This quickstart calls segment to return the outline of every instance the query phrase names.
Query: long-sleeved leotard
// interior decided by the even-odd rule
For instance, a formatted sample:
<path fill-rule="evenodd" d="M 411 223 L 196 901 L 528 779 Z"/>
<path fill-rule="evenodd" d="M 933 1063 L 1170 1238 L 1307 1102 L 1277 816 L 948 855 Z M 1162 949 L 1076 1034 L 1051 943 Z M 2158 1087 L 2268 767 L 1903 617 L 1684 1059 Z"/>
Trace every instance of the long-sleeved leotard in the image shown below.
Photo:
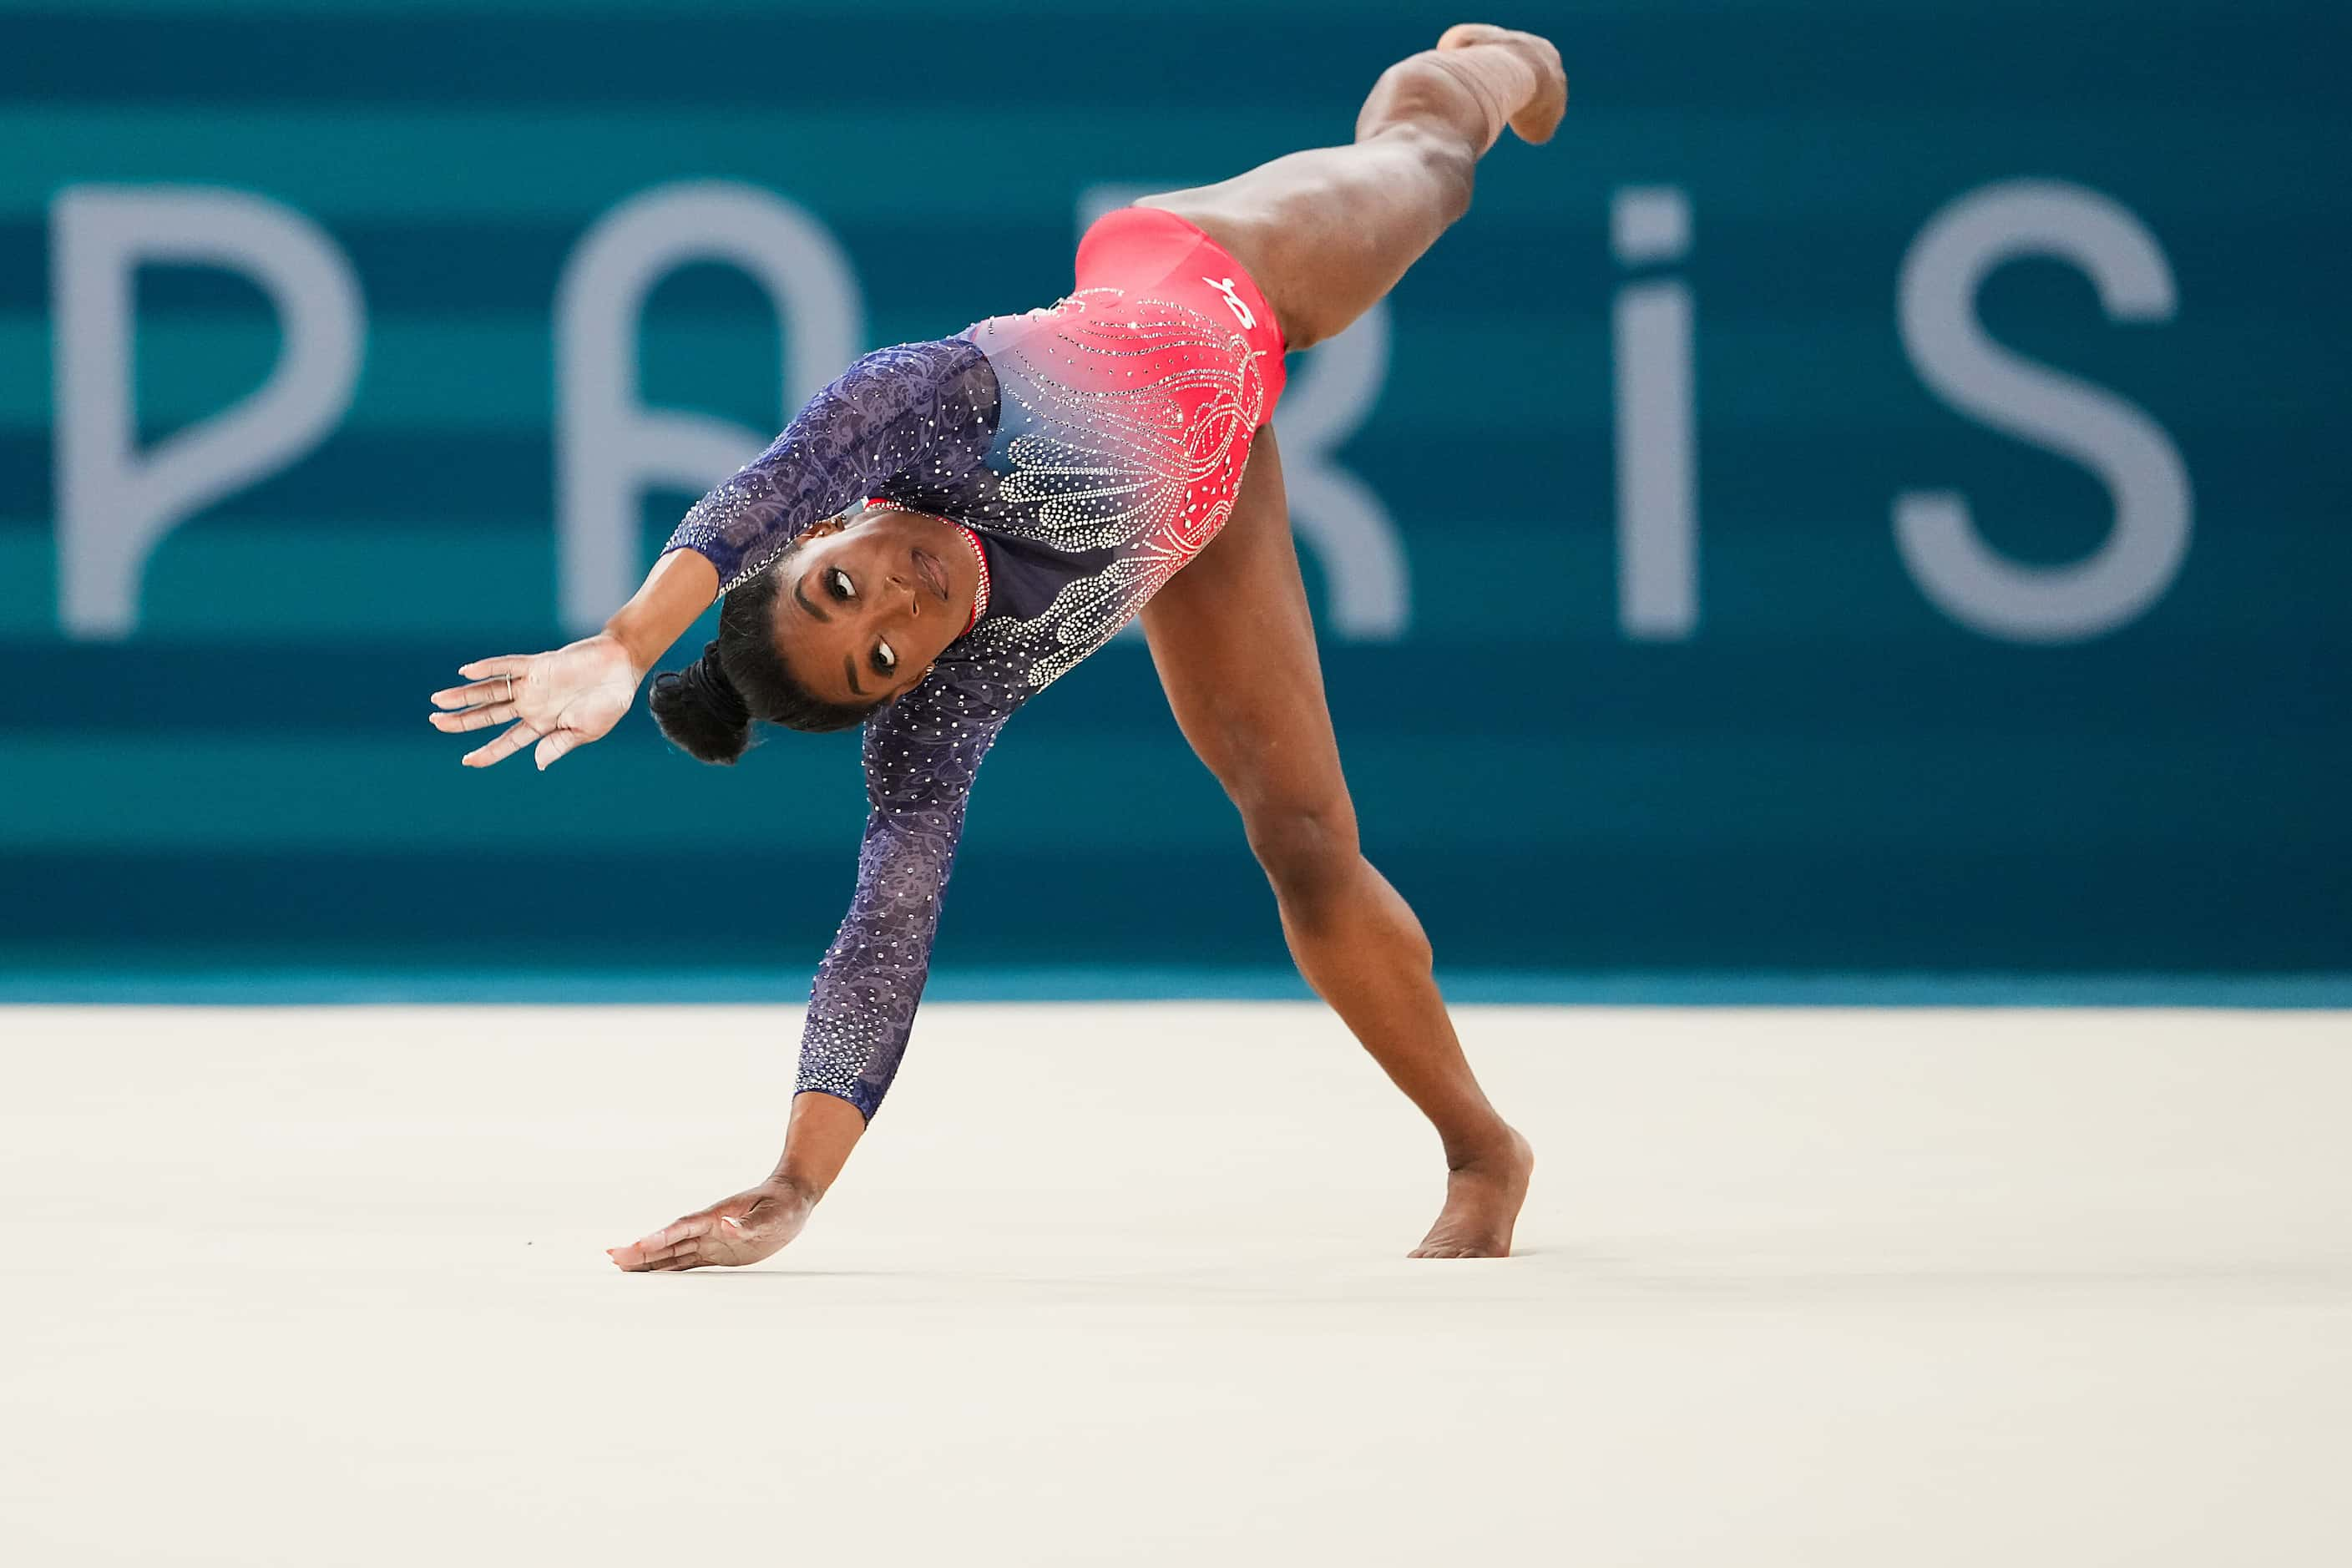
<path fill-rule="evenodd" d="M 1223 525 L 1240 485 L 1251 437 L 1270 416 L 1282 384 L 1282 337 L 1261 292 L 1236 263 L 1197 228 L 1161 211 L 1128 208 L 1097 223 L 1079 247 L 1076 290 L 1048 309 L 985 320 L 955 337 L 868 353 L 810 401 L 775 444 L 693 508 L 668 543 L 706 554 L 730 588 L 764 570 L 808 526 L 870 497 L 946 518 L 973 531 L 994 584 L 981 619 L 941 654 L 926 679 L 866 721 L 863 749 L 869 807 L 853 904 L 817 973 L 804 1029 L 798 1089 L 837 1094 L 871 1117 L 895 1073 L 913 1023 L 974 773 L 1006 721 L 1020 705 L 1105 642 Z"/>

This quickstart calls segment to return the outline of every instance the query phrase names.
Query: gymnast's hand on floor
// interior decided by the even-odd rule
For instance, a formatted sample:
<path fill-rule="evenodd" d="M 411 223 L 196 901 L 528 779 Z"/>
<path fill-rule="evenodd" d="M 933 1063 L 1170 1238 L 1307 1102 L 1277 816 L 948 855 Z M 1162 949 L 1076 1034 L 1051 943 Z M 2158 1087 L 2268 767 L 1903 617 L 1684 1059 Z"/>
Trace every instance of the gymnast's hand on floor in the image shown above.
<path fill-rule="evenodd" d="M 782 1249 L 802 1231 L 816 1201 L 814 1194 L 797 1185 L 772 1180 L 688 1215 L 639 1240 L 607 1251 L 616 1265 L 625 1271 L 673 1271 L 709 1266 L 739 1266 L 757 1262 Z"/>
<path fill-rule="evenodd" d="M 501 656 L 460 666 L 459 673 L 471 683 L 434 692 L 432 723 L 446 733 L 466 732 L 512 721 L 509 728 L 461 760 L 468 767 L 490 767 L 535 741 L 537 766 L 542 770 L 577 746 L 604 737 L 628 710 L 644 672 L 618 639 L 606 632 L 555 650 L 532 656 Z"/>

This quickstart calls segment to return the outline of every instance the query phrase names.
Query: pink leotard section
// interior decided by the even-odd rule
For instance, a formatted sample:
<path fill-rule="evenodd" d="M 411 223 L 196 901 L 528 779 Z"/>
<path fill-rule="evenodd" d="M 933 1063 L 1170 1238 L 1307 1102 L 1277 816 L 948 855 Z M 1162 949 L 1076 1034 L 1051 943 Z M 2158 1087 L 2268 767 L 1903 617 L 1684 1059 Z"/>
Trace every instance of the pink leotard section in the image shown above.
<path fill-rule="evenodd" d="M 1078 291 L 1108 288 L 1134 300 L 1163 300 L 1234 322 L 1255 354 L 1264 386 L 1257 425 L 1270 419 L 1285 384 L 1284 356 L 1287 348 L 1274 311 L 1256 282 L 1233 256 L 1196 225 L 1161 209 L 1132 206 L 1115 210 L 1096 222 L 1081 239 L 1074 266 Z"/>
<path fill-rule="evenodd" d="M 1075 289 L 1051 306 L 980 321 L 964 334 L 985 353 L 999 380 L 1001 412 L 992 467 L 1004 476 L 1000 499 L 1030 515 L 1046 542 L 1064 548 L 1115 547 L 1125 562 L 1102 585 L 1085 624 L 1107 635 L 1221 531 L 1239 494 L 1253 438 L 1272 416 L 1284 384 L 1285 340 L 1267 300 L 1244 268 L 1198 226 L 1162 210 L 1131 207 L 1110 212 L 1089 228 L 1077 249 Z M 1082 629 L 1063 641 L 1080 652 L 1098 640 Z M 994 521 L 977 515 L 964 520 L 987 532 Z"/>

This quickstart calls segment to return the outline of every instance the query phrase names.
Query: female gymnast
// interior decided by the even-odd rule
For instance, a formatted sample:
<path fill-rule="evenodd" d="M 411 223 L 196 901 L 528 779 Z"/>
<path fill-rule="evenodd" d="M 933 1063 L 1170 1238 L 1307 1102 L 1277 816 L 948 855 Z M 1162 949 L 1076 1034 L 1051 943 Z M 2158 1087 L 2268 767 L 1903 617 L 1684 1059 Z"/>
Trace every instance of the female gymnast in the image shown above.
<path fill-rule="evenodd" d="M 658 676 L 648 700 L 665 735 L 704 762 L 734 763 L 755 720 L 815 731 L 861 723 L 869 805 L 855 897 L 814 984 L 784 1151 L 769 1179 L 610 1253 L 629 1271 L 751 1264 L 790 1243 L 836 1177 L 894 1076 L 910 1031 L 974 771 L 1010 714 L 1139 614 L 1180 728 L 1237 805 L 1299 970 L 1439 1132 L 1449 1172 L 1443 1210 L 1412 1257 L 1507 1256 L 1534 1160 L 1475 1082 L 1435 984 L 1428 940 L 1406 902 L 1363 857 L 1326 703 L 1270 417 L 1284 384 L 1283 353 L 1331 338 L 1384 295 L 1470 204 L 1475 164 L 1507 126 L 1528 142 L 1548 142 L 1565 110 L 1568 86 L 1554 46 L 1530 34 L 1465 24 L 1382 73 L 1359 115 L 1353 145 L 1294 153 L 1222 184 L 1150 197 L 1101 219 L 1080 242 L 1075 291 L 1050 307 L 982 321 L 954 337 L 868 353 L 812 399 L 773 445 L 690 510 L 640 589 L 598 635 L 548 653 L 488 658 L 460 668 L 468 683 L 435 693 L 433 723 L 450 733 L 513 722 L 463 762 L 488 767 L 534 743 L 540 768 L 613 729 L 650 668 L 723 591 L 718 637 L 691 667 Z"/>

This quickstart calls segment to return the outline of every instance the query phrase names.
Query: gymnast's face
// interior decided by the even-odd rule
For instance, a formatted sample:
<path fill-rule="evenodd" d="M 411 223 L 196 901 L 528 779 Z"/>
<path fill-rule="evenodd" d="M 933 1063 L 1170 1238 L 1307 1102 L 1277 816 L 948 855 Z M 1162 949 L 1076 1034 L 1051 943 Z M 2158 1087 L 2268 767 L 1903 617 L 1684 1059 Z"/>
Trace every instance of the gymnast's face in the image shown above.
<path fill-rule="evenodd" d="M 864 706 L 896 697 L 920 681 L 934 659 L 968 625 L 980 568 L 969 547 L 950 525 L 914 512 L 868 511 L 834 532 L 808 535 L 779 563 L 774 631 L 776 651 L 798 681 L 820 697 L 843 705 Z"/>

